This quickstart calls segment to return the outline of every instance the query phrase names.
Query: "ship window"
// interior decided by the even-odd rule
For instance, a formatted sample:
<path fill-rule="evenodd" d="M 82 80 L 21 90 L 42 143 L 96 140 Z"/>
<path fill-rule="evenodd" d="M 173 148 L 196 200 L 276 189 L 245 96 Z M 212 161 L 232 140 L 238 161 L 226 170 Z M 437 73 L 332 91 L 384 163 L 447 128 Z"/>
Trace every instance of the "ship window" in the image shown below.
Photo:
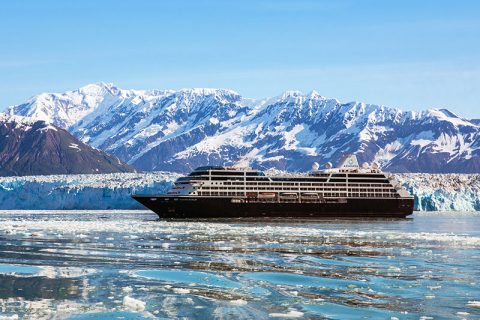
<path fill-rule="evenodd" d="M 379 178 L 384 179 L 386 178 L 384 174 L 349 174 L 349 178 Z"/>
<path fill-rule="evenodd" d="M 265 177 L 261 178 L 263 177 L 247 177 L 246 180 L 249 181 L 269 181 L 269 179 Z"/>
<path fill-rule="evenodd" d="M 266 175 L 262 172 L 258 171 L 256 172 L 246 172 L 246 175 L 249 176 L 264 176 Z"/>
<path fill-rule="evenodd" d="M 244 176 L 244 172 L 240 171 L 212 171 L 211 174 L 212 176 L 216 175 L 214 176 Z"/>
<path fill-rule="evenodd" d="M 200 176 L 196 177 L 192 177 L 190 180 L 190 181 L 201 180 L 209 180 L 209 177 L 207 176 Z"/>
<path fill-rule="evenodd" d="M 208 177 L 208 171 L 196 171 L 192 172 L 188 175 L 191 176 L 202 176 L 207 175 Z"/>
<path fill-rule="evenodd" d="M 197 168 L 196 167 L 195 171 L 199 171 L 212 170 L 224 170 L 226 169 L 220 166 L 202 166 Z"/>
<path fill-rule="evenodd" d="M 387 179 L 363 179 L 353 178 L 349 178 L 349 182 L 354 183 L 380 183 L 384 184 L 385 183 L 389 183 L 389 180 Z"/>

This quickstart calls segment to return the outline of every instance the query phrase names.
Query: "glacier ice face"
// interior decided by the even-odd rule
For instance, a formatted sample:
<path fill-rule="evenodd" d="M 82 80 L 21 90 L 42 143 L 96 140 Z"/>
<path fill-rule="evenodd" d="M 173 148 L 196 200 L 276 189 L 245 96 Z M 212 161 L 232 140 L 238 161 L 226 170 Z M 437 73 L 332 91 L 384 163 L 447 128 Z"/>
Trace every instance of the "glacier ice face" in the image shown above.
<path fill-rule="evenodd" d="M 171 186 L 179 174 L 159 172 L 149 173 L 123 173 L 101 174 L 69 175 L 32 176 L 20 177 L 0 177 L 0 209 L 15 209 L 20 210 L 25 209 L 44 210 L 99 209 L 140 209 L 145 208 L 131 198 L 131 194 L 156 193 L 165 193 Z"/>
<path fill-rule="evenodd" d="M 396 177 L 415 198 L 415 209 L 421 211 L 480 211 L 480 174 L 396 174 Z"/>
<path fill-rule="evenodd" d="M 15 177 L 0 177 L 0 209 L 5 210 L 11 209 L 22 210 L 36 209 L 41 210 L 74 210 L 87 209 L 94 210 L 117 209 L 146 209 L 130 197 L 134 194 L 160 194 L 166 192 L 180 175 L 176 173 L 164 172 L 152 172 L 148 173 L 122 173 L 78 175 L 62 175 Z M 395 174 L 395 178 L 405 186 L 415 197 L 415 209 L 421 211 L 480 211 L 480 174 L 413 174 Z M 269 174 L 279 174 L 283 172 L 273 169 Z"/>

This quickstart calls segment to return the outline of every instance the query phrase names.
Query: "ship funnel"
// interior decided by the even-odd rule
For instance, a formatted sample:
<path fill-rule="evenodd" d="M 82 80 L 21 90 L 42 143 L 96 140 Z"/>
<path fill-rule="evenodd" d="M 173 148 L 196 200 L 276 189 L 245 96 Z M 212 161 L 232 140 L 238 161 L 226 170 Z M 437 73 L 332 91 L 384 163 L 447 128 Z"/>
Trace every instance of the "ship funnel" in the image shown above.
<path fill-rule="evenodd" d="M 352 154 L 350 155 L 348 155 L 344 158 L 339 167 L 342 168 L 359 168 L 359 164 L 356 155 Z"/>

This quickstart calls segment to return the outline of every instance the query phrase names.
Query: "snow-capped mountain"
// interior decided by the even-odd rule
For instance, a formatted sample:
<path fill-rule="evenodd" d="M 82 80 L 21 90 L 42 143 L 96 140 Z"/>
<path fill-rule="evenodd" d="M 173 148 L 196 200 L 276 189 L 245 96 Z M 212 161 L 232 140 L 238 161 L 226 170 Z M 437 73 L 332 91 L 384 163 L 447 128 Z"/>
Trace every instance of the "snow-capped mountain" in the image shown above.
<path fill-rule="evenodd" d="M 433 109 L 421 112 L 407 112 L 394 108 L 354 102 L 342 103 L 334 99 L 328 99 L 315 92 L 304 94 L 292 90 L 272 99 L 254 100 L 244 98 L 234 91 L 219 89 L 193 89 L 160 91 L 122 90 L 110 84 L 99 83 L 61 94 L 41 94 L 20 105 L 8 108 L 10 113 L 35 117 L 62 126 L 84 142 L 117 156 L 140 170 L 153 170 L 188 171 L 197 166 L 208 164 L 228 165 L 244 161 L 255 167 L 294 170 L 307 170 L 314 161 L 321 163 L 336 162 L 346 153 L 356 153 L 360 161 L 378 162 L 387 170 L 405 172 L 480 172 L 480 126 L 478 121 L 462 118 L 444 109 Z"/>
<path fill-rule="evenodd" d="M 63 173 L 98 173 L 121 172 L 132 172 L 133 168 L 121 162 L 118 158 L 108 155 L 104 152 L 93 148 L 80 141 L 65 130 L 43 121 L 19 116 L 13 116 L 0 113 L 0 176 L 23 175 L 56 174 Z"/>

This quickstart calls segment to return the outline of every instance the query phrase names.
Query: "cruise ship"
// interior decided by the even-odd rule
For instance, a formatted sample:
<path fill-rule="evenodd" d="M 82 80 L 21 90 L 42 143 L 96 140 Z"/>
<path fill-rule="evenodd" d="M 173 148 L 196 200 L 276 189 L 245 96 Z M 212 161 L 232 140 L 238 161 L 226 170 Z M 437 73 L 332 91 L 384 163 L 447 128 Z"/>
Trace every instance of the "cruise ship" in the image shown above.
<path fill-rule="evenodd" d="M 305 174 L 269 174 L 249 168 L 210 166 L 199 167 L 187 176 L 177 179 L 172 188 L 166 195 L 132 195 L 134 199 L 153 211 L 161 218 L 173 218 L 177 219 L 262 217 L 291 217 L 308 218 L 341 217 L 403 218 L 413 213 L 414 199 L 398 182 L 389 175 L 382 172 L 376 164 L 359 166 L 356 155 L 348 155 L 336 169 L 329 162 L 322 171 L 316 162 L 312 167 L 312 171 Z"/>

